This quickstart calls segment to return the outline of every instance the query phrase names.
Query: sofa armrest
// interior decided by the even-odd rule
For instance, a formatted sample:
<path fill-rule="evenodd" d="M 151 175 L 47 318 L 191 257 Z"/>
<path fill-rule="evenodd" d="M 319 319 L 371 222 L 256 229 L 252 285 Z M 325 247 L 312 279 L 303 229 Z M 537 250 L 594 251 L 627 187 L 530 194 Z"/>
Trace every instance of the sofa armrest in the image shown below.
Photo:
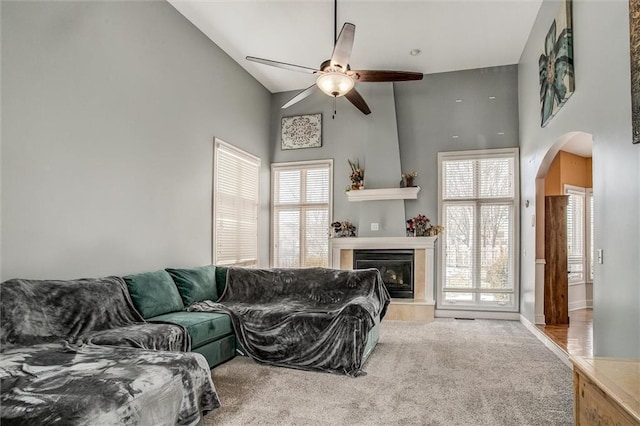
<path fill-rule="evenodd" d="M 178 325 L 170 324 L 156 324 L 145 323 L 94 332 L 88 335 L 82 337 L 81 342 L 89 344 L 112 346 L 121 346 L 145 349 L 172 351 L 190 351 L 190 338 L 185 328 Z"/>

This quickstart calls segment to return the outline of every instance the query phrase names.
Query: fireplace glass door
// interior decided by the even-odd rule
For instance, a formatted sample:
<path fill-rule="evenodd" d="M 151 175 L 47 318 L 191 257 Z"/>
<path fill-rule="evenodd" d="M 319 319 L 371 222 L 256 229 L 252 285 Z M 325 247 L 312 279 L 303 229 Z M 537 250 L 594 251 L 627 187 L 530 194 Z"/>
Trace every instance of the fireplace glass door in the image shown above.
<path fill-rule="evenodd" d="M 379 270 L 383 279 L 384 283 L 392 298 L 414 298 L 414 250 L 354 250 L 354 269 L 361 269 L 374 268 Z"/>

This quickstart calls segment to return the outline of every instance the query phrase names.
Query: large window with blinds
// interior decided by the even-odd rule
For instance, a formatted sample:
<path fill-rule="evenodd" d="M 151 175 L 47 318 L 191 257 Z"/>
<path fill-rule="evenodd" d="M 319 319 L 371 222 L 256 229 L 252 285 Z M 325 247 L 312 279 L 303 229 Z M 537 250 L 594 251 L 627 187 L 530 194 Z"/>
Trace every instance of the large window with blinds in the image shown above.
<path fill-rule="evenodd" d="M 327 267 L 329 263 L 329 248 L 328 233 L 332 210 L 332 190 L 333 160 L 328 160 L 272 164 L 272 266 L 285 268 L 308 267 Z"/>
<path fill-rule="evenodd" d="M 256 267 L 258 263 L 258 228 L 260 159 L 216 138 L 214 152 L 213 215 L 213 263 L 217 265 L 233 265 L 249 267 Z"/>
<path fill-rule="evenodd" d="M 441 220 L 445 230 L 441 240 L 440 265 L 437 302 L 439 309 L 462 309 L 516 311 L 518 296 L 517 248 L 518 244 L 518 149 L 499 149 L 493 150 L 450 152 L 439 153 L 438 158 L 440 180 L 439 185 L 439 208 Z"/>

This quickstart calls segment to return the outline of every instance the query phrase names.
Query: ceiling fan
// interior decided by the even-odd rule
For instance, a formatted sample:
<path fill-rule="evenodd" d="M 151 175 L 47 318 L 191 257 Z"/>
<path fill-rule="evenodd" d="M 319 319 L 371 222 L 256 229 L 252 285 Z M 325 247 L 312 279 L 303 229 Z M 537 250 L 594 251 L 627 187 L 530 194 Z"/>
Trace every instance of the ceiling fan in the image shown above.
<path fill-rule="evenodd" d="M 334 0 L 334 36 L 335 44 L 331 58 L 323 62 L 318 69 L 249 56 L 245 58 L 250 61 L 284 69 L 318 75 L 315 83 L 299 93 L 281 107 L 285 109 L 308 97 L 319 89 L 329 96 L 334 97 L 334 104 L 337 97 L 345 96 L 353 105 L 366 115 L 371 113 L 370 108 L 355 87 L 355 82 L 386 82 L 420 80 L 424 77 L 422 73 L 403 71 L 377 70 L 351 70 L 349 63 L 355 35 L 355 25 L 351 23 L 345 23 L 336 39 L 337 21 L 337 0 Z"/>

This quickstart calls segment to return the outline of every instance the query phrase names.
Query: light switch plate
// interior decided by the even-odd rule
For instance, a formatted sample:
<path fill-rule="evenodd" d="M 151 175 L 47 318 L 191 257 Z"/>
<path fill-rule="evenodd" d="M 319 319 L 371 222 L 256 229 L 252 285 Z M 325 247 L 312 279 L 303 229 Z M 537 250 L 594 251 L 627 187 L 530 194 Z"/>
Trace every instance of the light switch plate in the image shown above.
<path fill-rule="evenodd" d="M 379 223 L 371 223 L 371 231 L 379 231 Z"/>
<path fill-rule="evenodd" d="M 599 264 L 603 264 L 603 249 L 597 249 L 597 263 Z"/>

